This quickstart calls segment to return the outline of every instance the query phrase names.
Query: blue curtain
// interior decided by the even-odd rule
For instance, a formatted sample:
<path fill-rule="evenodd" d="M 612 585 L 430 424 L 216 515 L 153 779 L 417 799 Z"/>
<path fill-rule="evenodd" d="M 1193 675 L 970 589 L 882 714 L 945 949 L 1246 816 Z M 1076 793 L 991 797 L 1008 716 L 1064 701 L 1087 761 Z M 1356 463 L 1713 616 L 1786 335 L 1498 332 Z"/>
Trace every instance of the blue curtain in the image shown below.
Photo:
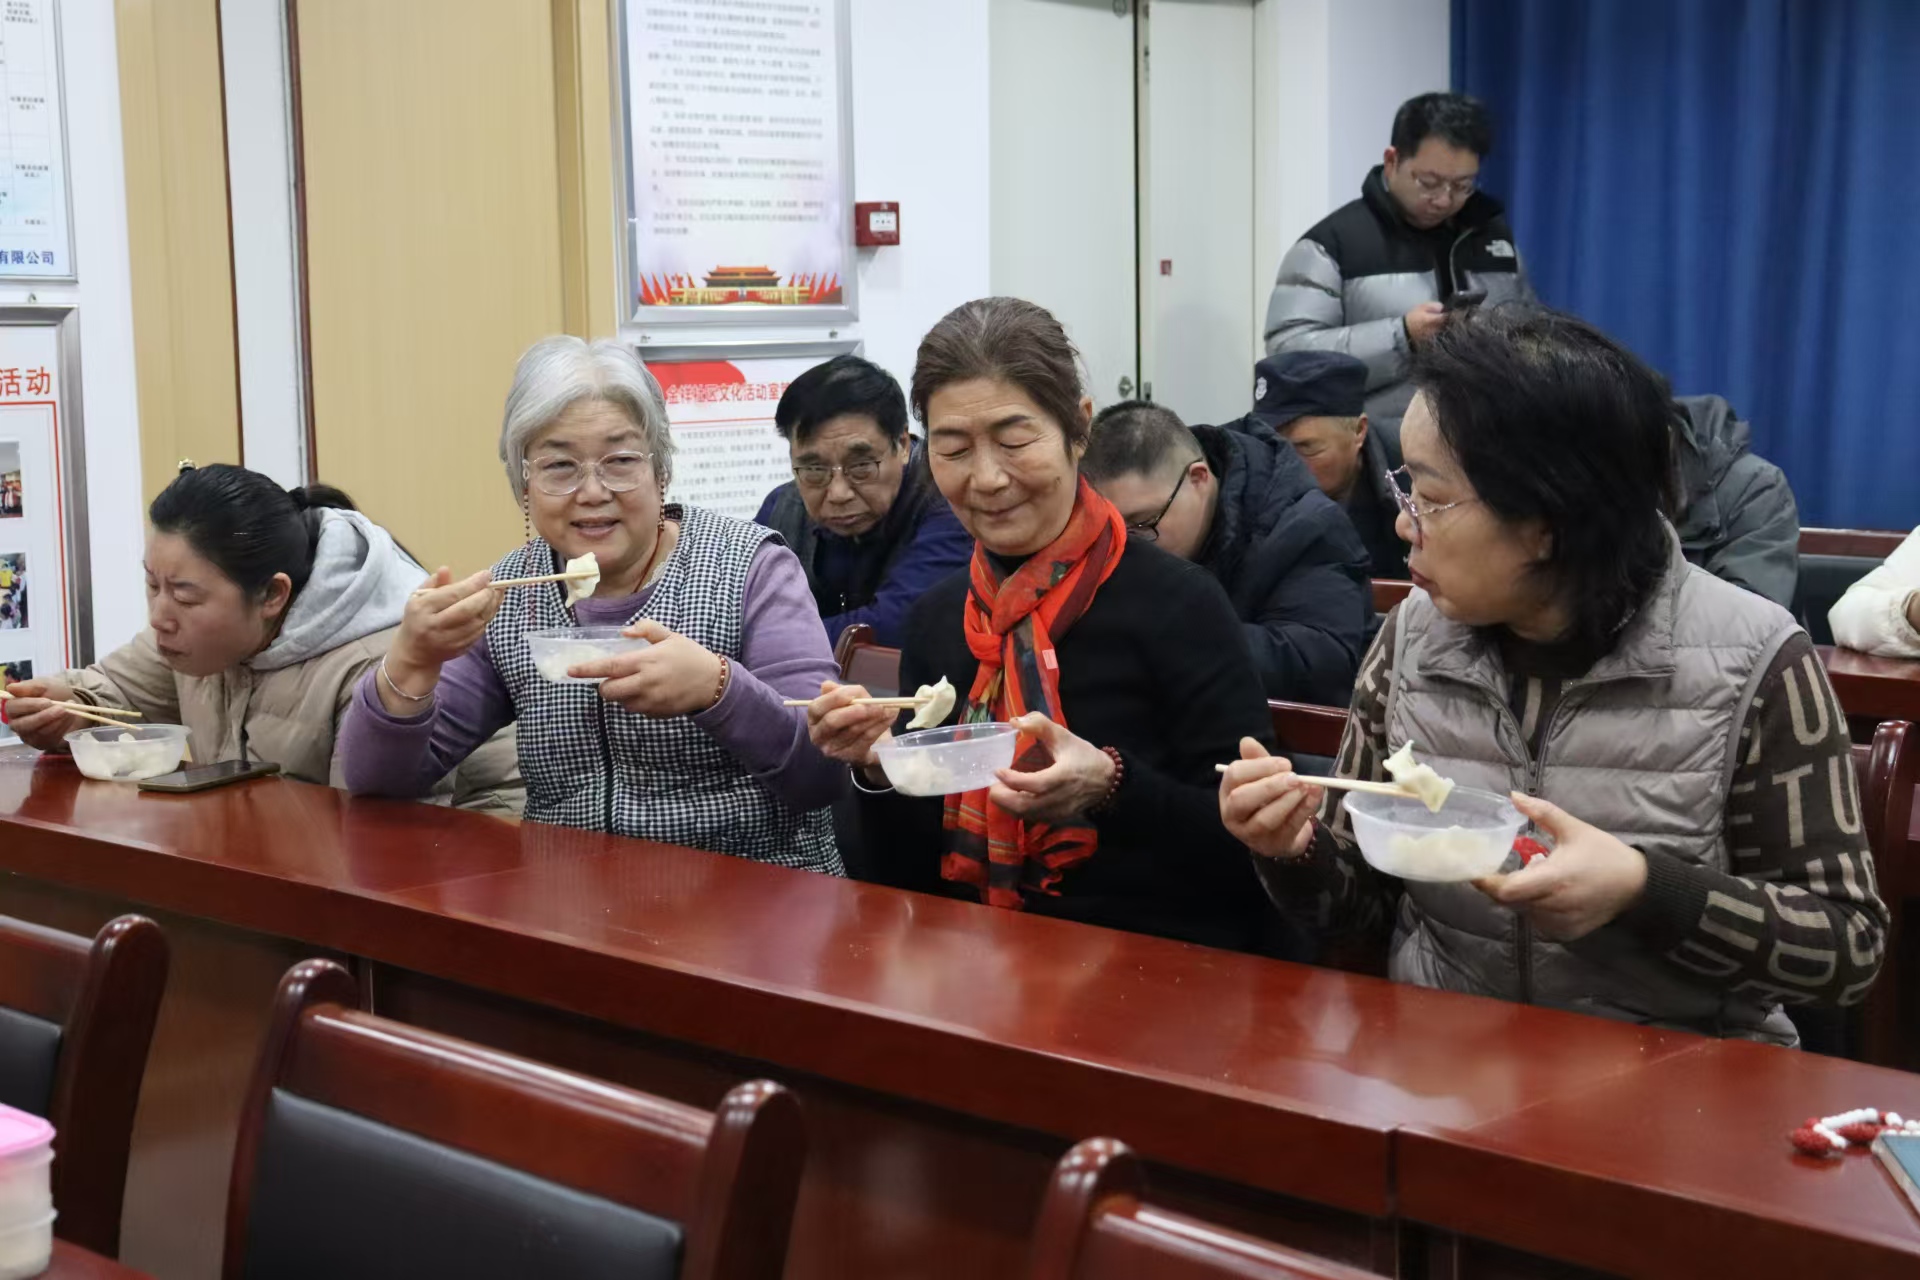
<path fill-rule="evenodd" d="M 1680 394 L 1722 393 L 1754 426 L 1756 450 L 1787 471 L 1806 524 L 1911 529 L 1920 520 L 1920 15 L 1916 0 L 1453 0 L 1454 87 L 1483 98 L 1496 115 L 1496 144 L 1484 167 L 1486 188 L 1504 200 L 1542 300 L 1597 322 L 1667 374 Z"/>

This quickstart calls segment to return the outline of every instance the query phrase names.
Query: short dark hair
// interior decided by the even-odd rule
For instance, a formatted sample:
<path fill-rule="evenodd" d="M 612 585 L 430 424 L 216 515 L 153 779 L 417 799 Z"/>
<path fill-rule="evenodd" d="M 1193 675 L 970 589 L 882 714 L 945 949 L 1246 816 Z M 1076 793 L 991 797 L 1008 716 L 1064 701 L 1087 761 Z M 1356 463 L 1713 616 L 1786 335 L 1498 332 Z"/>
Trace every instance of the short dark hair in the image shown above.
<path fill-rule="evenodd" d="M 904 395 L 898 382 L 885 369 L 856 355 L 844 354 L 808 369 L 790 383 L 778 402 L 775 413 L 775 427 L 783 438 L 804 444 L 827 422 L 846 413 L 872 418 L 888 441 L 897 446 L 907 435 L 907 413 Z"/>
<path fill-rule="evenodd" d="M 335 487 L 318 484 L 287 490 L 265 475 L 229 463 L 185 468 L 151 503 L 148 516 L 155 531 L 183 537 L 195 553 L 215 566 L 251 599 L 263 598 L 275 574 L 286 573 L 296 596 L 311 576 L 324 508 L 355 509 L 352 499 Z"/>
<path fill-rule="evenodd" d="M 1666 518 L 1674 509 L 1671 408 L 1663 380 L 1627 349 L 1584 320 L 1531 304 L 1511 303 L 1458 314 L 1416 350 L 1411 363 L 1412 384 L 1424 395 L 1442 436 L 1480 498 L 1494 514 L 1506 521 L 1540 520 L 1551 534 L 1551 552 L 1540 570 L 1573 619 L 1566 643 L 1592 658 L 1609 651 L 1621 627 L 1644 605 L 1667 568 L 1670 552 Z"/>
<path fill-rule="evenodd" d="M 1395 114 L 1390 141 L 1392 146 L 1403 159 L 1412 157 L 1427 137 L 1435 135 L 1451 146 L 1469 151 L 1483 158 L 1490 153 L 1493 137 L 1491 117 L 1484 105 L 1476 99 L 1462 94 L 1435 92 L 1415 96 L 1401 105 Z"/>
<path fill-rule="evenodd" d="M 911 389 L 913 414 L 925 423 L 931 396 L 943 387 L 977 378 L 995 379 L 1015 385 L 1059 424 L 1069 447 L 1084 443 L 1092 426 L 1081 410 L 1082 387 L 1078 367 L 1078 353 L 1055 317 L 1037 304 L 1013 297 L 988 297 L 961 304 L 936 323 L 919 344 Z"/>
<path fill-rule="evenodd" d="M 1091 440 L 1079 466 L 1083 474 L 1096 483 L 1128 474 L 1152 475 L 1171 461 L 1187 465 L 1204 455 L 1196 436 L 1171 409 L 1141 400 L 1125 400 L 1102 409 L 1093 420 Z"/>

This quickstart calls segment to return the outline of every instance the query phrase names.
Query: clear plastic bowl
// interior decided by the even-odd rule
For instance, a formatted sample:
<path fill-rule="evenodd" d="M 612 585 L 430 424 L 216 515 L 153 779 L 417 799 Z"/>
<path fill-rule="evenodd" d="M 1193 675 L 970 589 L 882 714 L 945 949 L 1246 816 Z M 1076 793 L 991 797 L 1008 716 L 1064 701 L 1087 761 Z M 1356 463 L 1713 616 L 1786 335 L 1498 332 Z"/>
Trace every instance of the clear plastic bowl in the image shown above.
<path fill-rule="evenodd" d="M 1511 853 L 1514 840 L 1527 822 L 1505 796 L 1456 786 L 1439 812 L 1431 812 L 1417 799 L 1351 791 L 1344 800 L 1363 857 L 1377 870 L 1405 880 L 1444 883 L 1467 881 L 1498 872 Z"/>
<path fill-rule="evenodd" d="M 572 678 L 566 673 L 572 667 L 603 658 L 648 647 L 650 642 L 644 639 L 626 637 L 621 626 L 592 626 L 555 628 L 527 632 L 525 637 L 529 652 L 536 669 L 543 678 L 554 683 L 599 684 L 603 678 Z"/>
<path fill-rule="evenodd" d="M 124 726 L 102 725 L 73 731 L 67 734 L 65 740 L 76 764 L 84 776 L 92 779 L 114 781 L 137 781 L 173 772 L 179 768 L 188 742 L 188 730 L 183 726 L 130 722 Z"/>
<path fill-rule="evenodd" d="M 996 771 L 1012 766 L 1018 732 L 1014 724 L 989 722 L 951 726 L 905 733 L 875 747 L 875 754 L 895 791 L 909 796 L 946 796 L 984 788 L 994 783 Z"/>
<path fill-rule="evenodd" d="M 0 1280 L 21 1280 L 42 1275 L 50 1265 L 52 1251 L 54 1212 L 50 1210 L 34 1219 L 9 1229 L 0 1229 Z"/>

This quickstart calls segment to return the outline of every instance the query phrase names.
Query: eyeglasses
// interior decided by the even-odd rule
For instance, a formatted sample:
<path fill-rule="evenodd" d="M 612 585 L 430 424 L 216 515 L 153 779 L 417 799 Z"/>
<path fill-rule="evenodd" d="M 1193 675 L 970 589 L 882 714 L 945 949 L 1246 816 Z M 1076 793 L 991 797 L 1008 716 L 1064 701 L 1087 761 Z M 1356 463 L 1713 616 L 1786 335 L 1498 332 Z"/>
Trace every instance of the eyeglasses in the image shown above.
<path fill-rule="evenodd" d="M 834 474 L 842 474 L 850 484 L 857 486 L 871 482 L 879 475 L 884 459 L 866 458 L 851 463 L 835 465 L 808 464 L 793 467 L 792 472 L 798 484 L 807 489 L 821 489 L 829 485 Z"/>
<path fill-rule="evenodd" d="M 620 452 L 607 455 L 591 463 L 556 455 L 549 455 L 523 461 L 523 478 L 549 496 L 567 496 L 577 492 L 590 472 L 608 492 L 623 493 L 639 487 L 651 472 L 651 457 L 642 453 Z"/>
<path fill-rule="evenodd" d="M 1422 506 L 1411 496 L 1412 478 L 1409 468 L 1403 467 L 1395 471 L 1387 471 L 1385 475 L 1392 493 L 1399 507 L 1409 518 L 1411 536 L 1410 543 L 1415 549 L 1423 546 L 1423 520 L 1443 512 L 1478 501 L 1475 497 L 1444 504 Z M 1407 476 L 1407 484 L 1403 489 L 1398 476 Z"/>
<path fill-rule="evenodd" d="M 1158 537 L 1158 527 L 1172 506 L 1182 487 L 1190 466 L 1182 472 L 1166 502 L 1151 519 L 1128 525 L 1127 532 L 1130 536 L 1145 542 L 1156 542 Z"/>
<path fill-rule="evenodd" d="M 1411 177 L 1422 194 L 1432 196 L 1444 194 L 1456 199 L 1462 199 L 1472 194 L 1477 188 L 1477 176 L 1453 180 L 1444 179 L 1435 175 L 1415 173 Z"/>

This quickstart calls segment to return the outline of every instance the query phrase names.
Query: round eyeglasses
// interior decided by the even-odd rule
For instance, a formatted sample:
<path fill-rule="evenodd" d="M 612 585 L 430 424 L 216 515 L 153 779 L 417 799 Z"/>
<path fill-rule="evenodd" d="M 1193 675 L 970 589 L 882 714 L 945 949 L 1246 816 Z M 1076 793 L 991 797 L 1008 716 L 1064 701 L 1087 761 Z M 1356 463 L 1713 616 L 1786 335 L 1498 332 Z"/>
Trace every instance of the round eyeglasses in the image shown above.
<path fill-rule="evenodd" d="M 620 452 L 607 455 L 591 463 L 558 455 L 548 455 L 523 461 L 523 478 L 542 492 L 551 496 L 567 496 L 577 492 L 591 473 L 608 492 L 621 493 L 640 487 L 651 471 L 651 458 L 645 453 Z"/>

